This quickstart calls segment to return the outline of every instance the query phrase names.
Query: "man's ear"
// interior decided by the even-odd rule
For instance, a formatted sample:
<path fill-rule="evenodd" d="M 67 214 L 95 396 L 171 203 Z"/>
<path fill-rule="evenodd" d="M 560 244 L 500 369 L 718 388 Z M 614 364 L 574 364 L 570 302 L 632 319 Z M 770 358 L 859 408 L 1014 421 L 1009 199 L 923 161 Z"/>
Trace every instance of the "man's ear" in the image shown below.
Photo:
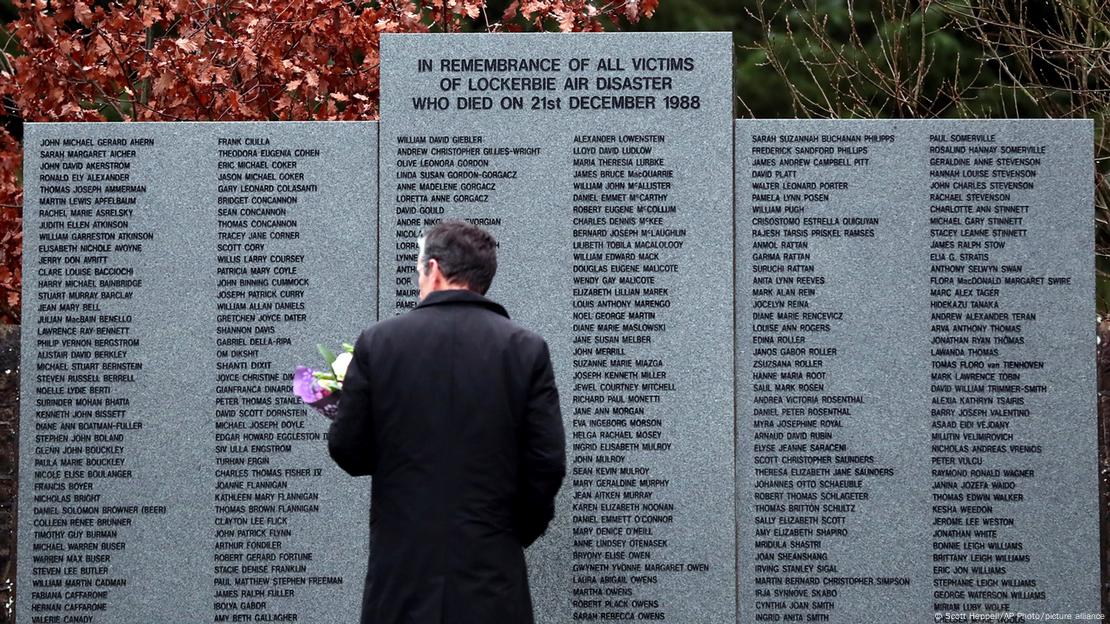
<path fill-rule="evenodd" d="M 426 272 L 426 277 L 431 280 L 434 289 L 438 290 L 448 286 L 450 283 L 443 274 L 437 259 L 428 259 L 428 266 Z"/>

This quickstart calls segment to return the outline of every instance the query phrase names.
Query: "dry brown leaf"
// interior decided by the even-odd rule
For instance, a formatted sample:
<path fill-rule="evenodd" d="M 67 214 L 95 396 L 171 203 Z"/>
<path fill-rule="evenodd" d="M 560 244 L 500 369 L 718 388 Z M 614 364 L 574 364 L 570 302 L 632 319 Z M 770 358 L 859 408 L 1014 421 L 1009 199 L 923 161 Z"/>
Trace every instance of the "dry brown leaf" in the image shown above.
<path fill-rule="evenodd" d="M 73 10 L 75 19 L 85 26 L 91 25 L 93 16 L 92 12 L 88 5 L 83 0 L 77 0 L 74 4 L 74 8 Z"/>
<path fill-rule="evenodd" d="M 161 14 L 157 7 L 147 7 L 143 9 L 142 20 L 144 28 L 150 28 L 161 19 Z"/>
<path fill-rule="evenodd" d="M 164 69 L 157 77 L 153 85 L 153 92 L 157 95 L 161 95 L 169 92 L 174 83 L 174 79 L 173 74 L 169 71 Z"/>
<path fill-rule="evenodd" d="M 198 50 L 198 46 L 189 39 L 184 38 L 180 38 L 175 41 L 176 46 L 182 50 L 187 53 L 191 53 Z"/>

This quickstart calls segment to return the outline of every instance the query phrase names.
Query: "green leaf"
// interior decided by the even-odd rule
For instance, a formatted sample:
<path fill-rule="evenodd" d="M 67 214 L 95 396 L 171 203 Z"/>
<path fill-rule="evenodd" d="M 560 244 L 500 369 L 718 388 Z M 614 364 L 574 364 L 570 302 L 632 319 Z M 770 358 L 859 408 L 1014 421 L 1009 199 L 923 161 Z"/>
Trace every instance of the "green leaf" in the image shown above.
<path fill-rule="evenodd" d="M 324 359 L 328 368 L 330 369 L 336 357 L 331 351 L 321 344 L 317 344 L 317 348 L 319 352 Z"/>
<path fill-rule="evenodd" d="M 342 347 L 346 352 L 353 353 L 354 349 L 354 345 L 350 343 L 344 342 L 343 344 L 342 342 Z"/>

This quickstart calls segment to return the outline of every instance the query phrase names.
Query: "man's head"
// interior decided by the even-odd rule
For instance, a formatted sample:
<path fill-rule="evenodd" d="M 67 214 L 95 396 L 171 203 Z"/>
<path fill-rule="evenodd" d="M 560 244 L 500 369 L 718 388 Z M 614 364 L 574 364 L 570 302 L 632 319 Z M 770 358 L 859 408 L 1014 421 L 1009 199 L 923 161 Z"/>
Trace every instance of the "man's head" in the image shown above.
<path fill-rule="evenodd" d="M 419 297 L 421 301 L 431 292 L 450 289 L 467 289 L 485 295 L 497 270 L 496 241 L 489 233 L 478 227 L 462 221 L 444 221 L 428 230 L 419 241 L 420 251 L 417 268 L 420 291 Z"/>

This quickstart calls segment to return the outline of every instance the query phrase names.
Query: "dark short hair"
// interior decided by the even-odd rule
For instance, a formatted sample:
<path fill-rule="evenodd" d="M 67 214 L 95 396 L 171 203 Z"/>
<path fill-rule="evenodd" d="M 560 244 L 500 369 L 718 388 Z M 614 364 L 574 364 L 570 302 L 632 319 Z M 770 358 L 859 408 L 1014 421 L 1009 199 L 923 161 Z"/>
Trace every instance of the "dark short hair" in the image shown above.
<path fill-rule="evenodd" d="M 441 272 L 447 280 L 457 283 L 481 294 L 486 294 L 497 270 L 496 248 L 497 244 L 493 236 L 482 228 L 463 221 L 452 220 L 442 222 L 434 226 L 426 232 L 423 238 L 423 256 L 424 270 L 428 271 L 428 260 L 437 259 Z"/>

